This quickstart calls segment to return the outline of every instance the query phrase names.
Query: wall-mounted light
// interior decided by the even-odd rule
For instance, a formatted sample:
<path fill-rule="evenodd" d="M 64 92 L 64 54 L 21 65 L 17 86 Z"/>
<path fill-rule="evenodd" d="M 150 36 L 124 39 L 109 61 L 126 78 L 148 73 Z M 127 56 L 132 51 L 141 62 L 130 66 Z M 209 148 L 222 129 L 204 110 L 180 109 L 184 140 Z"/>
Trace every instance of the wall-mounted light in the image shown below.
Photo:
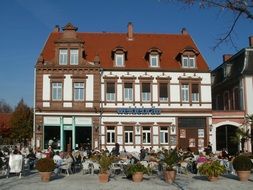
<path fill-rule="evenodd" d="M 99 126 L 97 125 L 94 126 L 96 133 L 99 129 Z"/>
<path fill-rule="evenodd" d="M 137 132 L 139 133 L 140 129 L 140 125 L 137 124 L 136 127 Z"/>
<path fill-rule="evenodd" d="M 37 131 L 40 131 L 41 127 L 41 125 L 39 123 L 37 126 Z"/>
<path fill-rule="evenodd" d="M 171 124 L 170 129 L 171 127 L 171 132 L 170 130 L 171 134 L 176 134 L 176 125 L 175 124 Z"/>

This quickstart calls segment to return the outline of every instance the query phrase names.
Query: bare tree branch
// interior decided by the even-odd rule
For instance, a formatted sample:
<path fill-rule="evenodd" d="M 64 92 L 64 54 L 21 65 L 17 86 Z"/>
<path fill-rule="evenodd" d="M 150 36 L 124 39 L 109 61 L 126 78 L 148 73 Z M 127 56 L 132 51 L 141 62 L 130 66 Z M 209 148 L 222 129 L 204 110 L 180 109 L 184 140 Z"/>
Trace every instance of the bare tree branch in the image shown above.
<path fill-rule="evenodd" d="M 219 39 L 218 38 L 218 43 L 213 47 L 213 51 L 214 50 L 218 47 L 225 41 L 229 38 L 230 38 L 231 43 L 234 45 L 233 41 L 231 37 L 231 34 L 234 29 L 235 26 L 242 13 L 243 12 L 240 12 L 235 19 L 231 27 L 230 26 L 230 30 L 227 32 L 226 33 L 225 37 L 223 37 Z"/>
<path fill-rule="evenodd" d="M 242 16 L 247 19 L 253 20 L 253 0 L 168 0 L 168 2 L 180 2 L 189 6 L 196 5 L 197 5 L 201 8 L 219 8 L 222 10 L 227 10 L 236 14 L 236 16 L 231 25 L 229 30 L 224 34 L 224 36 L 218 39 L 218 43 L 212 48 L 214 50 L 222 44 L 228 40 L 230 40 L 231 43 L 234 48 L 235 46 L 231 35 L 234 30 L 239 18 Z"/>

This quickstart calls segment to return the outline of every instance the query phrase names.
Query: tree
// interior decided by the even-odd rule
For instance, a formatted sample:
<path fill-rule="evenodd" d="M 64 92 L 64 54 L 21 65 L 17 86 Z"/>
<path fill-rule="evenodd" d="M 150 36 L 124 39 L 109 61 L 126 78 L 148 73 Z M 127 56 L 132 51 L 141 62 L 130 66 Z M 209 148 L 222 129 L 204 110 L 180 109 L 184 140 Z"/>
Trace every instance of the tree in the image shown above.
<path fill-rule="evenodd" d="M 9 113 L 13 111 L 11 106 L 7 103 L 6 104 L 5 100 L 1 99 L 3 100 L 0 100 L 0 113 Z"/>
<path fill-rule="evenodd" d="M 201 8 L 217 8 L 223 11 L 223 10 L 227 10 L 235 14 L 235 17 L 231 24 L 230 28 L 229 29 L 224 35 L 219 38 L 217 43 L 213 48 L 214 50 L 221 44 L 226 41 L 230 41 L 233 46 L 234 46 L 233 40 L 231 35 L 240 17 L 245 17 L 243 18 L 249 19 L 253 21 L 253 1 L 251 0 L 176 0 L 177 1 L 186 4 L 190 6 L 193 5 L 197 4 Z M 175 1 L 175 0 L 168 0 L 171 1 Z"/>
<path fill-rule="evenodd" d="M 252 135 L 253 129 L 252 131 L 253 125 L 253 114 L 251 115 L 247 114 L 249 115 L 246 115 L 244 120 L 245 120 L 243 125 L 241 125 L 241 127 L 237 129 L 234 137 L 231 137 L 231 140 L 235 143 L 239 143 L 240 141 L 241 145 L 241 148 L 244 153 L 244 147 L 245 149 L 244 145 L 247 140 L 251 139 L 251 146 L 253 149 L 252 139 Z M 249 125 L 250 126 L 252 127 L 249 129 L 247 129 Z"/>
<path fill-rule="evenodd" d="M 241 142 L 239 143 L 241 143 L 241 149 L 243 153 L 245 148 L 245 146 L 244 145 L 246 141 L 250 138 L 250 133 L 249 129 L 245 130 L 244 128 L 238 128 L 236 131 L 235 136 L 231 137 L 232 142 L 237 143 Z"/>
<path fill-rule="evenodd" d="M 250 132 L 251 134 L 250 133 L 251 143 L 251 149 L 253 149 L 253 114 L 249 115 L 248 113 L 245 118 L 246 122 L 246 124 L 250 126 Z M 253 153 L 253 150 L 252 151 Z"/>
<path fill-rule="evenodd" d="M 18 142 L 28 143 L 27 142 L 28 139 L 29 141 L 32 137 L 33 127 L 33 114 L 32 109 L 25 104 L 22 98 L 21 100 L 17 105 L 11 117 L 10 122 L 12 127 L 11 130 L 11 137 Z"/>

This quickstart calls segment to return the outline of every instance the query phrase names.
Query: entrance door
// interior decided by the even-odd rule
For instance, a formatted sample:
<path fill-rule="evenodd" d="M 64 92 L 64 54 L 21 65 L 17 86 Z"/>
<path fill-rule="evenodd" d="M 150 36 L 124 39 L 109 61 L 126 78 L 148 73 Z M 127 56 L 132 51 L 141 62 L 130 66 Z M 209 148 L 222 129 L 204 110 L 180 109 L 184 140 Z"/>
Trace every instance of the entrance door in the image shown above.
<path fill-rule="evenodd" d="M 237 127 L 230 125 L 223 125 L 225 126 L 221 126 L 216 129 L 216 150 L 217 150 L 221 151 L 224 147 L 228 152 L 229 154 L 234 155 L 239 152 L 239 143 L 236 143 L 232 140 L 235 135 Z"/>
<path fill-rule="evenodd" d="M 64 133 L 64 151 L 71 151 L 72 149 L 72 130 L 65 130 Z"/>

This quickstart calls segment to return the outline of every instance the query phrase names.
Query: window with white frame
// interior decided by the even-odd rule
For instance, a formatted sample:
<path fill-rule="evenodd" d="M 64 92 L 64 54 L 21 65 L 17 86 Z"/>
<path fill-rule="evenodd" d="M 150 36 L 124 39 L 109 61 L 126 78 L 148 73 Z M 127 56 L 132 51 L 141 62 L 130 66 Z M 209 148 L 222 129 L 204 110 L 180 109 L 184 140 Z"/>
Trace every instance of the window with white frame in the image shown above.
<path fill-rule="evenodd" d="M 124 136 L 125 144 L 132 144 L 133 142 L 133 127 L 131 126 L 126 126 L 124 129 Z"/>
<path fill-rule="evenodd" d="M 59 64 L 62 65 L 67 65 L 68 59 L 68 50 L 66 49 L 60 49 L 59 52 Z"/>
<path fill-rule="evenodd" d="M 115 57 L 115 64 L 117 67 L 121 67 L 124 66 L 124 54 L 117 54 L 116 52 Z"/>
<path fill-rule="evenodd" d="M 189 84 L 182 84 L 181 87 L 181 92 L 182 102 L 188 102 L 189 100 Z"/>
<path fill-rule="evenodd" d="M 53 100 L 57 101 L 62 100 L 62 83 L 58 82 L 54 82 L 53 84 L 52 82 L 52 100 Z"/>
<path fill-rule="evenodd" d="M 115 83 L 113 82 L 108 82 L 106 85 L 106 100 L 109 101 L 115 101 Z"/>
<path fill-rule="evenodd" d="M 160 127 L 160 143 L 163 144 L 167 144 L 169 142 L 168 139 L 168 127 Z"/>
<path fill-rule="evenodd" d="M 74 83 L 74 100 L 77 101 L 83 101 L 84 99 L 84 83 L 81 83 L 78 82 Z"/>
<path fill-rule="evenodd" d="M 150 144 L 151 142 L 151 131 L 150 127 L 143 127 L 142 132 L 142 143 L 145 144 Z"/>
<path fill-rule="evenodd" d="M 195 56 L 187 56 L 183 55 L 182 58 L 182 67 L 185 68 L 195 68 L 196 66 L 195 62 L 196 62 Z"/>
<path fill-rule="evenodd" d="M 149 83 L 142 83 L 142 101 L 146 102 L 151 100 L 151 86 L 150 88 L 151 84 Z"/>
<path fill-rule="evenodd" d="M 70 52 L 70 64 L 73 65 L 78 65 L 78 49 L 71 49 Z"/>
<path fill-rule="evenodd" d="M 124 101 L 132 101 L 133 99 L 133 84 L 131 83 L 124 83 Z"/>
<path fill-rule="evenodd" d="M 160 83 L 159 86 L 159 100 L 162 101 L 168 101 L 168 83 Z"/>
<path fill-rule="evenodd" d="M 192 91 L 191 96 L 192 98 L 192 102 L 198 102 L 199 100 L 199 85 L 197 84 L 192 84 Z"/>
<path fill-rule="evenodd" d="M 107 138 L 106 142 L 110 144 L 111 143 L 115 143 L 115 127 L 109 126 L 111 127 L 107 127 L 107 133 L 106 138 Z"/>
<path fill-rule="evenodd" d="M 149 59 L 150 57 L 150 66 L 153 67 L 158 67 L 159 65 L 159 55 L 154 55 L 150 54 Z"/>

